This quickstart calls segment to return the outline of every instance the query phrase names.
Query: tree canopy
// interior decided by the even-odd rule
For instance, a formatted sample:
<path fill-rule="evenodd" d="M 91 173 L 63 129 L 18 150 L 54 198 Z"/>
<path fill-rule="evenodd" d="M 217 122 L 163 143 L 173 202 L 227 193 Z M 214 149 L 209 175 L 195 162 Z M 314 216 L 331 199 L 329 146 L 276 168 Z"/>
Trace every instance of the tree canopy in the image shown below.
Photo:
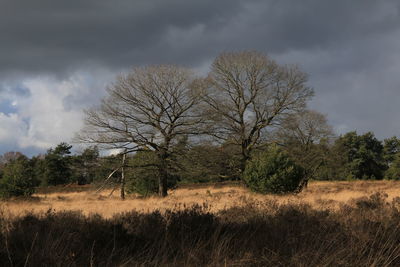
<path fill-rule="evenodd" d="M 304 109 L 308 100 L 313 96 L 313 90 L 306 85 L 307 75 L 295 66 L 281 66 L 262 53 L 250 51 L 223 53 L 216 58 L 212 64 L 207 80 L 208 87 L 204 99 L 208 106 L 210 116 L 213 122 L 213 130 L 212 135 L 227 142 L 227 141 L 237 145 L 241 148 L 242 162 L 242 172 L 247 160 L 251 158 L 251 153 L 257 146 L 261 144 L 269 127 L 279 125 L 286 116 Z"/>
<path fill-rule="evenodd" d="M 171 156 L 171 147 L 177 141 L 179 136 L 193 134 L 198 132 L 198 126 L 202 119 L 198 112 L 201 98 L 201 90 L 200 83 L 188 69 L 170 65 L 161 65 L 133 69 L 129 74 L 118 77 L 117 81 L 107 89 L 108 94 L 103 100 L 101 105 L 86 111 L 85 127 L 79 137 L 81 141 L 89 143 L 99 144 L 109 148 L 115 148 L 122 149 L 123 153 L 146 150 L 155 151 L 158 158 L 159 186 L 159 194 L 164 197 L 167 193 L 168 172 Z"/>

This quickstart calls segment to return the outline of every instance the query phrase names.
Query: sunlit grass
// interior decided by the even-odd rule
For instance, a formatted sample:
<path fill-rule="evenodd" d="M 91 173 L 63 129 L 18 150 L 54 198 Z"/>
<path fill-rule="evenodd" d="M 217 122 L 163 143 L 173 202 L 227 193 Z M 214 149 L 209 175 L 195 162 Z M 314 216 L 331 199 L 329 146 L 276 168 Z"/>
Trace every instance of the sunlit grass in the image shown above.
<path fill-rule="evenodd" d="M 299 194 L 273 195 L 262 195 L 251 192 L 245 187 L 238 185 L 227 185 L 223 186 L 211 185 L 179 188 L 169 191 L 169 196 L 165 198 L 153 197 L 143 198 L 129 194 L 125 201 L 120 200 L 118 189 L 110 196 L 111 188 L 96 193 L 94 188 L 87 188 L 79 192 L 62 192 L 38 193 L 34 195 L 32 199 L 20 199 L 0 202 L 0 206 L 7 217 L 21 216 L 29 212 L 34 213 L 41 213 L 49 210 L 60 211 L 80 211 L 86 215 L 95 213 L 107 218 L 119 213 L 133 210 L 144 213 L 149 213 L 154 211 L 171 209 L 176 210 L 187 208 L 196 204 L 208 207 L 209 211 L 214 213 L 232 207 L 242 207 L 252 203 L 261 203 L 267 201 L 274 201 L 280 204 L 308 204 L 317 209 L 337 209 L 342 204 L 352 199 L 370 195 L 377 192 L 385 192 L 388 196 L 388 202 L 400 195 L 400 182 L 392 181 L 352 181 L 348 182 L 310 182 L 308 188 Z"/>

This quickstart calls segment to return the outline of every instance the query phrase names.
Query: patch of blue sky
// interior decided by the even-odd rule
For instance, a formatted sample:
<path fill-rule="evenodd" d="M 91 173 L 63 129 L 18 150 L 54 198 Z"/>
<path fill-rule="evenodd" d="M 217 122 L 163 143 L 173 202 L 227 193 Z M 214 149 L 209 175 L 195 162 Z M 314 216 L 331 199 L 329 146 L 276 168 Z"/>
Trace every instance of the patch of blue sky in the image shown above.
<path fill-rule="evenodd" d="M 17 85 L 19 86 L 16 86 L 11 89 L 10 88 L 10 93 L 11 93 L 19 97 L 29 97 L 31 94 L 30 90 L 26 87 L 22 85 Z"/>
<path fill-rule="evenodd" d="M 0 112 L 4 114 L 9 115 L 15 113 L 17 113 L 18 109 L 17 103 L 15 100 L 5 99 L 0 99 Z"/>
<path fill-rule="evenodd" d="M 0 155 L 2 155 L 7 152 L 13 151 L 20 152 L 29 157 L 31 157 L 36 156 L 40 154 L 43 154 L 47 151 L 43 151 L 43 149 L 41 149 L 34 147 L 29 147 L 21 149 L 15 144 L 1 144 L 0 142 Z"/>

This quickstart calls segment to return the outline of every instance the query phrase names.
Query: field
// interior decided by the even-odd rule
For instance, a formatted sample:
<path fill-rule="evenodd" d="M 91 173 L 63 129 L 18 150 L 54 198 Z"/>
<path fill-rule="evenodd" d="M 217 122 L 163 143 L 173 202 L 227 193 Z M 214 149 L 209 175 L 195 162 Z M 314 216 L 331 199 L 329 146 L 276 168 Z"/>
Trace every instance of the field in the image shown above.
<path fill-rule="evenodd" d="M 240 185 L 231 184 L 197 185 L 187 186 L 170 191 L 166 199 L 156 197 L 144 198 L 129 195 L 125 201 L 121 201 L 117 190 L 110 196 L 111 189 L 96 192 L 95 188 L 80 186 L 73 186 L 61 188 L 50 188 L 34 195 L 32 199 L 27 200 L 21 199 L 0 202 L 0 208 L 5 216 L 10 217 L 20 216 L 29 213 L 42 213 L 50 210 L 57 211 L 80 211 L 86 215 L 97 213 L 106 218 L 110 218 L 116 214 L 133 210 L 143 213 L 149 213 L 157 210 L 164 211 L 168 209 L 173 210 L 181 210 L 196 205 L 207 206 L 207 210 L 213 213 L 233 207 L 241 207 L 249 205 L 261 205 L 265 202 L 275 202 L 279 204 L 307 204 L 316 209 L 336 209 L 354 199 L 367 197 L 378 192 L 386 195 L 389 202 L 395 197 L 400 196 L 400 182 L 392 181 L 353 181 L 349 182 L 311 182 L 306 190 L 298 194 L 289 194 L 281 196 L 255 194 Z"/>
<path fill-rule="evenodd" d="M 31 199 L 18 199 L 0 202 L 0 224 L 1 228 L 0 261 L 6 266 L 206 266 L 400 266 L 400 182 L 390 181 L 356 181 L 352 182 L 311 182 L 306 190 L 298 194 L 275 196 L 254 194 L 238 184 L 188 186 L 172 190 L 167 198 L 142 198 L 131 196 L 124 201 L 118 199 L 118 191 L 109 197 L 110 189 L 97 193 L 90 187 L 49 188 L 38 193 Z"/>

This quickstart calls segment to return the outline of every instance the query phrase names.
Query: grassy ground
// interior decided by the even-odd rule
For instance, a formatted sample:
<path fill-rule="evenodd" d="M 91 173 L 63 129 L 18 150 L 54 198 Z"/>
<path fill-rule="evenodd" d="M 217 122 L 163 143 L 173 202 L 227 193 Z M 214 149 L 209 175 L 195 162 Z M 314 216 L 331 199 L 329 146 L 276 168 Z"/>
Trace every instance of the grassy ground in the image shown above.
<path fill-rule="evenodd" d="M 0 266 L 400 266 L 400 182 L 379 181 L 375 182 L 313 182 L 301 195 L 263 196 L 251 193 L 237 185 L 213 186 L 181 188 L 170 192 L 170 196 L 164 199 L 154 198 L 145 199 L 133 198 L 122 201 L 115 196 L 107 197 L 107 191 L 97 195 L 89 187 L 81 192 L 66 192 L 76 190 L 63 188 L 63 192 L 40 192 L 32 201 L 20 200 L 2 202 L 0 217 Z"/>
<path fill-rule="evenodd" d="M 400 182 L 390 181 L 353 181 L 351 182 L 310 182 L 308 188 L 299 194 L 292 194 L 280 196 L 268 195 L 261 195 L 250 192 L 242 186 L 233 184 L 229 185 L 197 185 L 187 186 L 170 191 L 168 197 L 163 199 L 158 197 L 142 198 L 134 196 L 128 196 L 124 202 L 119 199 L 119 192 L 115 191 L 110 197 L 110 189 L 96 193 L 94 188 L 83 186 L 60 187 L 43 189 L 31 199 L 26 200 L 22 199 L 0 202 L 0 208 L 5 216 L 19 216 L 29 213 L 41 213 L 49 210 L 58 211 L 80 211 L 86 215 L 95 213 L 109 219 L 116 214 L 133 210 L 146 213 L 158 210 L 162 211 L 168 209 L 177 210 L 196 205 L 204 206 L 211 212 L 215 212 L 232 207 L 242 207 L 250 204 L 254 205 L 261 204 L 266 201 L 272 201 L 282 204 L 308 204 L 315 209 L 337 209 L 343 204 L 360 197 L 365 197 L 378 192 L 388 195 L 388 202 L 400 195 Z"/>

